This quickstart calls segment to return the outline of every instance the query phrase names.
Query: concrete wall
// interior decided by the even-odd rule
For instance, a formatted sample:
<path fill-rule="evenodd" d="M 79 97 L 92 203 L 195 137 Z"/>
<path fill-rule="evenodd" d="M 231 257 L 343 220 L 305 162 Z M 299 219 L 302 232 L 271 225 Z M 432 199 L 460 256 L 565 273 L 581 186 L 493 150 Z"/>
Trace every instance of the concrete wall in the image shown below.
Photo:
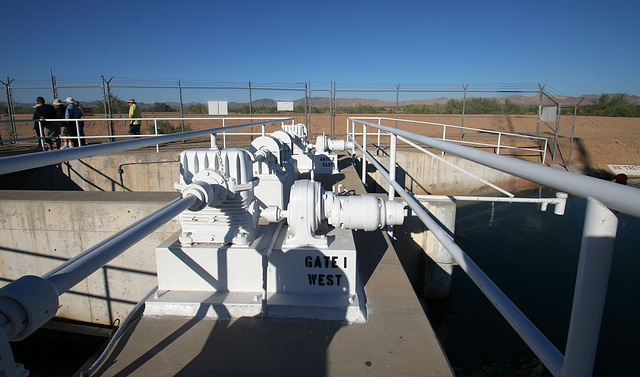
<path fill-rule="evenodd" d="M 398 151 L 396 160 L 398 166 L 395 179 L 415 194 L 452 195 L 460 195 L 473 193 L 490 192 L 495 190 L 475 178 L 424 153 Z M 537 186 L 533 183 L 452 155 L 440 156 L 459 167 L 504 189 L 510 189 Z M 386 191 L 387 183 L 379 172 L 374 172 L 373 168 L 368 170 L 371 179 L 383 186 L 382 190 Z M 389 163 L 389 156 L 379 156 L 378 161 L 388 169 Z"/>
<path fill-rule="evenodd" d="M 104 155 L 78 160 L 74 160 L 62 165 L 62 172 L 84 191 L 174 191 L 173 183 L 179 180 L 179 165 L 178 158 L 180 151 L 162 151 L 158 153 L 154 151 L 137 151 L 124 153 Z M 122 175 L 118 172 L 120 167 Z"/>
<path fill-rule="evenodd" d="M 60 264 L 144 217 L 177 197 L 179 193 L 149 193 L 36 191 L 0 191 L 0 285 L 4 285 L 24 275 L 42 275 Z M 58 317 L 109 325 L 117 318 L 124 319 L 134 305 L 151 289 L 157 284 L 156 276 L 155 247 L 176 232 L 179 228 L 176 222 L 171 221 L 163 226 L 61 296 Z"/>
<path fill-rule="evenodd" d="M 179 166 L 178 159 L 179 151 L 169 151 L 157 153 L 153 151 L 113 154 L 72 161 L 60 166 L 62 174 L 47 174 L 59 178 L 63 174 L 71 180 L 71 184 L 84 191 L 161 191 L 174 192 L 173 183 L 179 180 Z M 489 192 L 494 190 L 478 180 L 423 153 L 399 151 L 397 157 L 397 180 L 415 194 L 446 194 L 450 195 Z M 451 155 L 444 155 L 446 160 L 504 189 L 511 189 L 536 186 L 530 182 Z M 386 190 L 386 183 L 380 174 L 374 171 L 373 166 L 368 167 L 371 184 L 383 182 L 383 190 Z M 380 156 L 379 160 L 387 169 L 389 160 L 387 156 Z M 55 185 L 44 187 L 61 187 L 63 182 Z M 122 175 L 121 179 L 118 168 L 122 165 Z"/>

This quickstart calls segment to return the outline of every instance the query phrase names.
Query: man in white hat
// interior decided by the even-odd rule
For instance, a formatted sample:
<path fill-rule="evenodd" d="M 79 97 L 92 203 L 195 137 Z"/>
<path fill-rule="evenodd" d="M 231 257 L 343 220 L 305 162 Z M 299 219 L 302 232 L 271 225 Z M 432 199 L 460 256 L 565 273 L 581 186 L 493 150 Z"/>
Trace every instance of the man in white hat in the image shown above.
<path fill-rule="evenodd" d="M 65 119 L 79 119 L 83 116 L 80 110 L 75 104 L 75 100 L 71 97 L 67 97 L 65 101 L 67 103 L 67 107 L 65 113 Z M 66 122 L 67 131 L 71 137 L 77 137 L 77 130 L 75 122 Z M 70 148 L 76 146 L 77 140 L 73 139 L 64 139 L 64 144 L 61 148 Z"/>
<path fill-rule="evenodd" d="M 129 127 L 129 135 L 140 135 L 140 131 L 141 121 L 140 119 L 134 119 L 142 117 L 141 110 L 134 99 L 129 99 L 127 102 L 130 107 L 129 112 L 129 118 L 133 118 L 130 122 Z"/>

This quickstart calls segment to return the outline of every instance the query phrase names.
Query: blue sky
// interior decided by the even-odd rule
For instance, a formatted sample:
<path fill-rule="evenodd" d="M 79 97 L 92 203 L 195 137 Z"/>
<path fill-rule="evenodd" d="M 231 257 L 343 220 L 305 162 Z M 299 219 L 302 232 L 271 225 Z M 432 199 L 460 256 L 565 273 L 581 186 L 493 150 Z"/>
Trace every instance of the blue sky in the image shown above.
<path fill-rule="evenodd" d="M 142 79 L 152 78 L 233 82 L 286 82 L 419 83 L 545 83 L 562 94 L 571 95 L 623 92 L 640 95 L 640 1 L 634 1 L 376 1 L 176 1 L 77 1 L 55 2 L 35 1 L 12 1 L 3 3 L 3 24 L 0 32 L 3 48 L 0 64 L 0 77 L 4 82 L 7 76 L 20 80 L 49 79 L 49 69 L 58 77 L 118 77 Z"/>

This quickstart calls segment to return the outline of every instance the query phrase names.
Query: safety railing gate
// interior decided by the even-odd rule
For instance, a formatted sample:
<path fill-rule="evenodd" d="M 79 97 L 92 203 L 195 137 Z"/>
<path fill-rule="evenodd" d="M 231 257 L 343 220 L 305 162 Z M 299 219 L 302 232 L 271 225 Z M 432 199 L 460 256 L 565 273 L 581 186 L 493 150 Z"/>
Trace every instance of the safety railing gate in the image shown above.
<path fill-rule="evenodd" d="M 390 200 L 397 193 L 458 263 L 461 268 L 487 297 L 554 376 L 574 377 L 591 375 L 593 370 L 609 276 L 618 221 L 616 211 L 640 218 L 640 190 L 635 188 L 552 168 L 542 165 L 495 154 L 354 118 L 348 118 L 348 136 L 363 153 L 362 170 L 365 176 L 367 161 L 371 162 L 388 182 L 388 189 Z M 397 138 L 415 142 L 504 172 L 579 197 L 587 199 L 587 203 L 574 296 L 565 354 L 561 353 L 552 343 L 467 255 L 454 241 L 451 235 L 436 222 L 418 201 L 395 180 Z M 367 150 L 368 128 L 373 128 L 384 133 L 390 137 L 390 168 L 388 172 Z M 362 145 L 356 141 L 355 127 L 362 127 Z"/>

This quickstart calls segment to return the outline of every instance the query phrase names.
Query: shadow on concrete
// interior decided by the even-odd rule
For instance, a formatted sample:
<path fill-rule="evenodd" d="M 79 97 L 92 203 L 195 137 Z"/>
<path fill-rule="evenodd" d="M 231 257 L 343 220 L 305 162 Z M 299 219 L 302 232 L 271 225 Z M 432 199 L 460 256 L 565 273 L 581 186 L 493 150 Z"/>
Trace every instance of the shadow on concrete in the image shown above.
<path fill-rule="evenodd" d="M 250 375 L 271 376 L 294 375 L 327 376 L 327 361 L 326 356 L 327 350 L 334 336 L 343 325 L 337 321 L 329 322 L 310 320 L 240 318 L 234 321 L 217 321 L 211 330 L 207 341 L 199 355 L 179 371 L 175 376 L 193 376 L 210 369 L 213 375 Z"/>
<path fill-rule="evenodd" d="M 96 174 L 110 183 L 109 191 L 116 191 L 117 187 L 125 191 L 132 191 L 120 183 L 108 176 L 98 169 L 95 168 L 82 160 L 77 161 L 84 167 L 90 170 L 95 174 Z M 71 177 L 71 172 L 73 172 L 80 180 L 84 182 L 88 185 L 99 191 L 105 191 L 105 188 L 100 187 L 100 186 L 84 177 L 81 173 L 71 167 L 70 163 L 66 163 L 67 168 L 69 172 L 67 176 Z"/>
<path fill-rule="evenodd" d="M 0 190 L 53 190 L 76 191 L 82 191 L 82 189 L 65 174 L 62 169 L 62 164 L 53 165 L 11 173 L 0 176 Z"/>

